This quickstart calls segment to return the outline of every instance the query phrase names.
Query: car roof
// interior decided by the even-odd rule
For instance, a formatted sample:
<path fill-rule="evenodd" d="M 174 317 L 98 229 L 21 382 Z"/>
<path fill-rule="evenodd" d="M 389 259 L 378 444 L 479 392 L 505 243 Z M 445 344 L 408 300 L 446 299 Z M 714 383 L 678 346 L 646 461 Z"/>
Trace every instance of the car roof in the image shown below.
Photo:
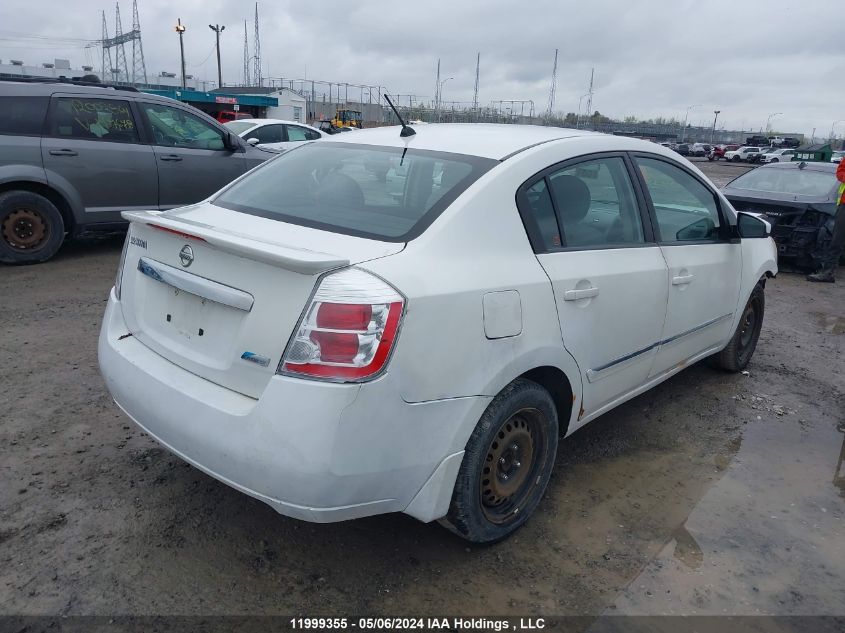
<path fill-rule="evenodd" d="M 395 126 L 364 129 L 355 134 L 333 135 L 329 142 L 414 148 L 477 156 L 500 160 L 538 144 L 566 138 L 596 135 L 598 133 L 567 128 L 509 124 L 451 123 L 441 123 L 415 127 L 416 134 L 409 137 L 400 137 L 401 126 Z M 649 142 L 643 141 L 644 145 L 652 146 Z"/>
<path fill-rule="evenodd" d="M 247 123 L 251 123 L 255 125 L 276 124 L 286 124 L 295 125 L 313 129 L 317 129 L 305 123 L 289 120 L 263 118 L 242 118 L 230 122 Z"/>
<path fill-rule="evenodd" d="M 37 97 L 41 96 L 48 97 L 56 93 L 67 94 L 76 94 L 91 97 L 118 97 L 126 99 L 141 100 L 149 102 L 157 102 L 171 105 L 176 101 L 166 97 L 138 91 L 133 88 L 122 89 L 119 87 L 80 85 L 59 80 L 53 81 L 22 82 L 2 80 L 0 84 L 0 95 L 20 97 Z"/>

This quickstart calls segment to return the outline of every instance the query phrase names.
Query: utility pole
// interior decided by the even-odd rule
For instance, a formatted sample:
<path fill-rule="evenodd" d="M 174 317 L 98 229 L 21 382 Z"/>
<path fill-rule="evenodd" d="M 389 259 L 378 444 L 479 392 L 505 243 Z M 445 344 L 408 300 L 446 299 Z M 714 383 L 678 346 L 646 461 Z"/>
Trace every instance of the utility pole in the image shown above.
<path fill-rule="evenodd" d="M 186 26 L 181 23 L 181 19 L 179 18 L 175 27 L 175 29 L 179 36 L 181 61 L 181 86 L 183 90 L 186 88 L 186 72 L 184 50 L 183 35 L 186 30 Z"/>
<path fill-rule="evenodd" d="M 220 34 L 225 30 L 225 26 L 215 25 L 209 24 L 209 28 L 215 32 L 216 36 L 216 51 L 217 57 L 218 79 L 218 88 L 222 88 L 223 85 L 222 80 L 221 59 L 220 54 Z"/>
<path fill-rule="evenodd" d="M 711 132 L 710 143 L 712 145 L 714 141 L 714 137 L 716 128 L 716 124 L 719 113 L 720 115 L 720 110 L 715 110 L 714 113 L 714 120 L 712 130 Z"/>
<path fill-rule="evenodd" d="M 438 58 L 437 62 L 436 83 L 435 88 L 434 107 L 435 113 L 434 111 L 435 118 L 437 117 L 439 110 L 440 93 L 439 95 L 440 87 L 440 59 Z"/>
<path fill-rule="evenodd" d="M 684 123 L 683 131 L 681 139 L 681 143 L 684 143 L 686 140 L 686 133 L 688 122 L 688 118 L 690 110 L 701 106 L 701 104 L 694 104 L 687 107 Z"/>

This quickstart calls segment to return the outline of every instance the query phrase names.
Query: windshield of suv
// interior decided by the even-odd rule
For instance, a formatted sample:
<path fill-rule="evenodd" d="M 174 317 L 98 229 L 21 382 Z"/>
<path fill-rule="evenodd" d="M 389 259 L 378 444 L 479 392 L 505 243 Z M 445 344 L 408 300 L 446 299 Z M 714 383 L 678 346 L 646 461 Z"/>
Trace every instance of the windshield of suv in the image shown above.
<path fill-rule="evenodd" d="M 749 172 L 737 178 L 728 185 L 732 188 L 787 194 L 807 196 L 823 197 L 831 194 L 837 181 L 833 173 L 807 169 L 770 167 L 766 166 Z"/>
<path fill-rule="evenodd" d="M 421 150 L 339 143 L 322 142 L 303 145 L 267 163 L 221 192 L 211 203 L 231 210 L 340 233 L 396 242 L 406 241 L 420 235 L 436 217 L 468 187 L 496 164 L 494 160 L 472 156 Z"/>
<path fill-rule="evenodd" d="M 225 127 L 238 136 L 256 125 L 254 122 L 235 121 L 231 121 L 224 124 L 224 128 Z"/>

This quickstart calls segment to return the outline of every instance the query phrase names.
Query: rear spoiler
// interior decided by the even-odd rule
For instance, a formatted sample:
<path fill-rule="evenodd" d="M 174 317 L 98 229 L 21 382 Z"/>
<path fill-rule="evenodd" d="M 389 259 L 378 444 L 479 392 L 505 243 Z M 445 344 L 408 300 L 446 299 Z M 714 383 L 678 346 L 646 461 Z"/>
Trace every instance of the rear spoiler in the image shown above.
<path fill-rule="evenodd" d="M 229 231 L 222 232 L 208 225 L 184 219 L 163 218 L 161 211 L 141 211 L 139 212 L 122 212 L 122 217 L 131 223 L 142 224 L 180 235 L 187 239 L 201 240 L 222 251 L 284 268 L 302 274 L 311 275 L 350 265 L 350 260 L 342 257 L 263 240 Z"/>

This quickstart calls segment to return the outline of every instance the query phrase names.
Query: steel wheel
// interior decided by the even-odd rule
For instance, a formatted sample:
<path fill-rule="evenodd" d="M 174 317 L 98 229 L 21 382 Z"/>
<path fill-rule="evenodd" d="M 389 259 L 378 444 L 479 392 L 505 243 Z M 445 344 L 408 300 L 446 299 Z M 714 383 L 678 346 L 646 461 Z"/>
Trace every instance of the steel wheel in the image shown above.
<path fill-rule="evenodd" d="M 479 481 L 483 513 L 488 520 L 496 524 L 506 523 L 514 518 L 523 506 L 533 487 L 540 464 L 544 464 L 548 443 L 546 436 L 548 425 L 539 409 L 527 408 L 516 412 L 502 424 L 489 446 Z"/>
<path fill-rule="evenodd" d="M 2 220 L 2 236 L 6 243 L 14 249 L 20 251 L 37 250 L 46 242 L 49 236 L 48 226 L 40 212 L 30 208 L 20 207 L 13 210 Z"/>
<path fill-rule="evenodd" d="M 760 319 L 760 302 L 756 297 L 752 296 L 745 308 L 739 324 L 739 332 L 737 350 L 739 359 L 741 363 L 745 363 L 753 352 L 760 329 L 758 322 Z"/>

